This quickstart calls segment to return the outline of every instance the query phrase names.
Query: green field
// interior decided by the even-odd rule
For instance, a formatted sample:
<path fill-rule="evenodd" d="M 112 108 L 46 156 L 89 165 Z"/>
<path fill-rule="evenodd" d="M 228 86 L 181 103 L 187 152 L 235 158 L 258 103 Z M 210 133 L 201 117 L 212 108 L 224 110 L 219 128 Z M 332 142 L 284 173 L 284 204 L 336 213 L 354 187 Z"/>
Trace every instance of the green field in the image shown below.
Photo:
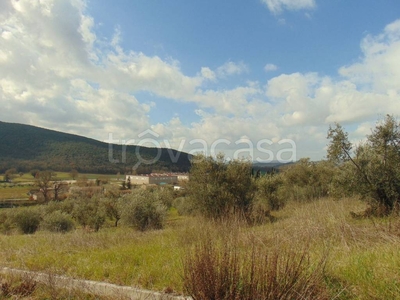
<path fill-rule="evenodd" d="M 231 239 L 237 240 L 241 248 L 249 250 L 253 244 L 266 249 L 308 249 L 311 261 L 317 261 L 326 252 L 328 256 L 325 272 L 325 279 L 333 299 L 400 299 L 400 251 L 400 219 L 392 217 L 377 219 L 354 220 L 350 215 L 349 211 L 363 211 L 365 204 L 356 199 L 344 199 L 339 201 L 324 199 L 310 203 L 291 203 L 282 210 L 274 214 L 278 220 L 274 223 L 253 227 L 218 224 L 196 217 L 178 217 L 173 212 L 167 226 L 164 230 L 141 232 L 123 226 L 116 228 L 110 226 L 97 232 L 92 232 L 79 228 L 72 232 L 64 234 L 57 234 L 39 231 L 33 235 L 14 234 L 1 237 L 0 242 L 0 265 L 32 270 L 37 270 L 94 280 L 105 281 L 123 285 L 132 285 L 160 291 L 169 288 L 183 293 L 182 268 L 183 258 L 192 247 L 207 236 L 214 244 Z"/>
<path fill-rule="evenodd" d="M 117 180 L 117 175 L 115 174 L 87 174 L 81 173 L 77 176 L 84 177 L 88 179 L 107 178 L 110 180 Z M 25 173 L 21 176 L 17 174 L 13 180 L 13 182 L 18 183 L 29 182 L 33 182 L 34 180 L 33 176 L 29 173 Z M 64 180 L 72 180 L 72 178 L 69 172 L 55 172 L 57 175 L 57 179 Z M 0 174 L 0 179 L 4 178 L 4 174 Z M 121 181 L 125 176 L 121 175 L 119 177 Z"/>
<path fill-rule="evenodd" d="M 0 183 L 0 200 L 5 199 L 28 199 L 28 194 L 29 190 L 34 189 L 34 179 L 30 173 L 26 173 L 21 176 L 17 175 L 12 181 L 12 183 Z M 105 178 L 112 182 L 118 182 L 117 177 L 119 176 L 110 174 L 106 175 L 102 174 L 79 174 L 79 177 L 84 177 L 89 180 L 94 180 L 98 178 L 100 179 Z M 71 175 L 67 172 L 55 172 L 58 180 L 72 180 Z M 125 176 L 120 174 L 119 179 L 121 182 Z M 4 178 L 4 174 L 0 174 L 0 178 Z"/>
<path fill-rule="evenodd" d="M 27 194 L 32 187 L 27 185 L 21 186 L 15 186 L 0 184 L 0 200 L 3 199 L 28 199 L 28 195 Z"/>

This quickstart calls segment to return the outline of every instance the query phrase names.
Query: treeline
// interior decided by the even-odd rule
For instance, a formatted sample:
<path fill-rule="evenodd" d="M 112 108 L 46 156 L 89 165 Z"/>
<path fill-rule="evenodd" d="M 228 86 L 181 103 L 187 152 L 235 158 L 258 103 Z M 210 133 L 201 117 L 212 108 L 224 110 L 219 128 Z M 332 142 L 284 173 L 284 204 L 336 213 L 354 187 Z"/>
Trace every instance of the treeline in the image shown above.
<path fill-rule="evenodd" d="M 400 124 L 393 117 L 388 115 L 385 119 L 377 123 L 371 134 L 367 136 L 365 141 L 357 146 L 353 146 L 348 139 L 348 135 L 338 123 L 330 127 L 327 136 L 330 141 L 328 146 L 327 161 L 313 162 L 306 158 L 302 159 L 294 164 L 280 167 L 279 172 L 272 172 L 263 175 L 259 172 L 254 173 L 250 162 L 240 161 L 226 161 L 222 155 L 216 158 L 200 156 L 194 157 L 190 175 L 191 179 L 188 186 L 188 195 L 184 202 L 181 198 L 176 204 L 179 212 L 186 213 L 199 213 L 211 219 L 222 219 L 241 218 L 251 223 L 258 222 L 270 217 L 270 212 L 281 208 L 289 201 L 308 201 L 328 196 L 337 198 L 357 196 L 365 200 L 369 205 L 367 211 L 352 214 L 356 217 L 383 216 L 394 213 L 400 214 Z"/>

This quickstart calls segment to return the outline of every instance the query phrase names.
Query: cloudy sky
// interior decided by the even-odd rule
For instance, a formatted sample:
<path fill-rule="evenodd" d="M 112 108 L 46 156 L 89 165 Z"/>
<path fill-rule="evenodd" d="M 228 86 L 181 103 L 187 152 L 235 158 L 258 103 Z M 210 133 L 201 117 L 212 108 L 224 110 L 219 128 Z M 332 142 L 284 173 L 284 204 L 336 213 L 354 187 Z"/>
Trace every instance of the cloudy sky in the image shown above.
<path fill-rule="evenodd" d="M 356 142 L 369 133 L 375 122 L 386 114 L 400 115 L 400 2 L 396 0 L 220 0 L 176 0 L 172 1 L 138 0 L 0 0 L 0 121 L 22 123 L 73 133 L 105 141 L 111 136 L 117 142 L 141 143 L 145 140 L 156 140 L 163 145 L 187 151 L 204 148 L 238 155 L 240 149 L 255 147 L 253 159 L 261 155 L 274 156 L 288 138 L 296 145 L 296 158 L 309 157 L 315 161 L 326 156 L 326 134 L 329 124 L 340 122 L 350 133 L 351 139 Z"/>

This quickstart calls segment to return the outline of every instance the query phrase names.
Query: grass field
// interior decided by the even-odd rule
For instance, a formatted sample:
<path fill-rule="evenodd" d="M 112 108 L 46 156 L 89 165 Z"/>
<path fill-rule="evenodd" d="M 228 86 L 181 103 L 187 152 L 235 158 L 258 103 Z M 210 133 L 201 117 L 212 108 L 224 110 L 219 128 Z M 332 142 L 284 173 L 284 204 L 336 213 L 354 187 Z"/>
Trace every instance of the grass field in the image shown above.
<path fill-rule="evenodd" d="M 89 179 L 106 178 L 110 180 L 117 180 L 118 175 L 114 174 L 86 174 L 82 173 L 77 176 L 83 176 Z M 17 183 L 28 182 L 33 182 L 34 180 L 33 176 L 29 173 L 25 173 L 21 176 L 17 174 L 13 180 L 13 182 Z M 72 178 L 69 172 L 55 172 L 57 175 L 57 179 L 62 180 L 72 180 Z M 119 176 L 120 180 L 124 179 L 124 174 Z M 0 174 L 0 179 L 4 177 L 4 174 Z"/>
<path fill-rule="evenodd" d="M 82 278 L 136 286 L 156 290 L 172 289 L 179 292 L 183 292 L 182 271 L 182 260 L 189 249 L 206 236 L 216 243 L 228 237 L 238 239 L 243 250 L 254 242 L 260 247 L 275 249 L 308 249 L 311 259 L 317 260 L 325 253 L 329 254 L 326 269 L 326 283 L 335 299 L 400 299 L 400 219 L 392 217 L 380 219 L 355 220 L 351 218 L 349 211 L 362 211 L 366 206 L 356 199 L 346 199 L 338 201 L 325 199 L 303 204 L 291 203 L 275 214 L 277 222 L 256 227 L 220 225 L 192 217 L 178 217 L 173 213 L 166 229 L 142 233 L 126 227 L 105 228 L 96 233 L 80 229 L 64 234 L 57 234 L 40 231 L 33 235 L 16 235 L 2 236 L 0 240 L 0 265 L 25 269 L 45 271 Z"/>
<path fill-rule="evenodd" d="M 11 184 L 9 183 L 0 183 L 0 200 L 5 199 L 27 199 L 28 197 L 27 193 L 33 188 L 34 184 L 34 179 L 30 173 L 26 173 L 21 176 L 17 175 L 13 180 Z M 99 178 L 106 178 L 112 182 L 117 182 L 117 175 L 113 175 L 93 174 L 79 174 L 82 178 L 83 176 L 87 179 L 92 180 Z M 68 172 L 56 172 L 58 180 L 72 180 L 72 178 Z M 122 182 L 124 176 L 120 174 L 119 178 Z M 0 174 L 0 179 L 4 178 L 4 174 Z"/>
<path fill-rule="evenodd" d="M 0 185 L 0 200 L 3 199 L 28 199 L 28 195 L 27 194 L 32 187 L 33 186 L 26 186 L 28 185 L 22 186 L 21 186 Z"/>

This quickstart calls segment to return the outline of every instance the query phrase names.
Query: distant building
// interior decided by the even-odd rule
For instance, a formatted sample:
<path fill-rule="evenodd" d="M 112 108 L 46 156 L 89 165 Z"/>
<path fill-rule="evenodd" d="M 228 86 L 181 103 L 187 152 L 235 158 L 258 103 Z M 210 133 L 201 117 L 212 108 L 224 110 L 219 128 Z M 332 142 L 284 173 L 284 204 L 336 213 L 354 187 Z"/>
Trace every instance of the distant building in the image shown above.
<path fill-rule="evenodd" d="M 178 173 L 176 174 L 178 181 L 188 181 L 189 179 L 189 173 Z"/>
<path fill-rule="evenodd" d="M 126 182 L 129 179 L 132 185 L 141 185 L 146 184 L 144 185 L 154 184 L 158 185 L 169 184 L 173 184 L 178 182 L 178 178 L 176 174 L 172 174 L 170 173 L 166 174 L 162 174 L 152 173 L 153 174 L 143 175 L 126 175 Z"/>

